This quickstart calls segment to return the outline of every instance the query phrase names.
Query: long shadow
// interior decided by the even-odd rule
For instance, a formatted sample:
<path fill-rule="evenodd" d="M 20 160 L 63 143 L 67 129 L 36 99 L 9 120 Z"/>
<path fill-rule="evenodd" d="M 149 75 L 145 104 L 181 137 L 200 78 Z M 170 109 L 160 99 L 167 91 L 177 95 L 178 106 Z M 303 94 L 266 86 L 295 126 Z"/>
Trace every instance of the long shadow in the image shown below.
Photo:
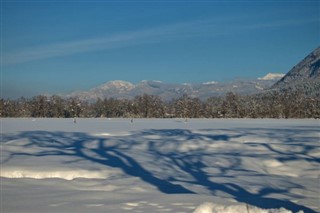
<path fill-rule="evenodd" d="M 282 207 L 295 212 L 302 210 L 306 213 L 314 213 L 317 212 L 305 206 L 300 205 L 287 200 L 266 197 L 272 194 L 289 194 L 289 189 L 281 189 L 269 187 L 264 187 L 256 193 L 252 193 L 235 182 L 222 184 L 214 181 L 214 177 L 233 177 L 236 181 L 237 177 L 228 175 L 228 171 L 232 171 L 248 173 L 248 175 L 259 176 L 260 174 L 242 167 L 241 162 L 241 157 L 259 157 L 259 154 L 237 153 L 237 151 L 223 153 L 219 152 L 211 152 L 206 150 L 206 146 L 199 145 L 195 150 L 191 150 L 183 151 L 184 142 L 193 142 L 196 146 L 199 141 L 202 143 L 213 144 L 217 142 L 230 142 L 244 136 L 255 135 L 253 129 L 244 129 L 232 130 L 233 134 L 210 134 L 207 132 L 213 132 L 217 130 L 205 130 L 206 134 L 198 133 L 183 129 L 169 129 L 153 130 L 149 130 L 134 132 L 128 136 L 103 138 L 82 133 L 50 132 L 44 131 L 39 131 L 23 132 L 19 134 L 11 136 L 3 136 L 3 142 L 24 138 L 28 139 L 29 143 L 25 144 L 24 147 L 30 147 L 35 146 L 43 149 L 36 153 L 18 152 L 12 153 L 6 162 L 18 155 L 45 156 L 71 156 L 97 163 L 108 167 L 119 168 L 126 174 L 134 177 L 138 177 L 143 181 L 156 187 L 162 192 L 168 194 L 193 194 L 196 193 L 186 187 L 185 183 L 200 185 L 204 187 L 213 194 L 215 194 L 220 191 L 230 195 L 239 202 L 244 202 L 262 208 L 278 208 Z M 151 168 L 147 169 L 143 164 L 129 154 L 136 147 L 143 143 L 147 144 L 147 149 L 140 152 L 147 152 L 151 156 L 155 167 L 165 168 L 168 164 L 173 173 L 169 178 L 159 178 Z M 212 155 L 227 157 L 232 163 L 231 165 L 223 166 L 217 166 L 219 172 L 213 175 L 206 172 L 205 168 L 214 167 L 203 158 Z M 290 156 L 290 160 L 299 160 L 294 154 L 281 152 L 264 143 L 256 143 L 253 141 L 246 146 L 264 146 L 269 152 L 279 156 L 285 155 Z M 286 138 L 285 142 L 289 145 L 297 141 L 294 139 L 295 133 L 290 130 L 281 130 L 282 138 Z M 304 155 L 308 158 L 307 153 L 316 147 L 312 145 L 305 144 L 306 148 L 297 154 Z M 174 177 L 178 174 L 188 174 L 189 176 L 183 181 Z M 94 141 L 98 142 L 95 147 L 89 148 L 88 144 Z M 318 159 L 309 158 L 315 163 L 319 163 Z M 279 135 L 265 135 L 272 138 Z M 150 136 L 156 135 L 158 137 L 147 137 Z M 171 147 L 168 152 L 167 146 Z M 259 132 L 262 129 L 255 129 Z M 91 154 L 87 154 L 89 150 Z"/>
<path fill-rule="evenodd" d="M 273 208 L 279 208 L 283 207 L 294 212 L 299 212 L 297 211 L 302 210 L 306 213 L 315 213 L 317 212 L 309 208 L 292 202 L 287 200 L 282 200 L 274 198 L 263 197 L 270 194 L 288 193 L 288 190 L 275 189 L 271 188 L 265 188 L 261 190 L 255 194 L 248 191 L 242 187 L 234 183 L 225 183 L 223 184 L 212 181 L 213 178 L 207 174 L 202 170 L 205 166 L 201 161 L 189 163 L 188 160 L 174 157 L 174 155 L 164 155 L 168 158 L 171 158 L 174 163 L 182 170 L 189 174 L 195 179 L 194 184 L 198 184 L 204 186 L 212 192 L 220 191 L 228 194 L 233 196 L 235 200 L 239 202 L 243 202 L 255 206 L 266 209 Z"/>
<path fill-rule="evenodd" d="M 138 177 L 145 182 L 157 187 L 161 192 L 169 194 L 189 194 L 193 192 L 185 188 L 180 185 L 174 184 L 156 177 L 150 172 L 143 168 L 143 166 L 139 164 L 136 160 L 120 151 L 115 147 L 105 147 L 105 139 L 99 139 L 99 144 L 97 148 L 92 150 L 100 157 L 98 158 L 87 155 L 83 152 L 84 148 L 82 144 L 88 140 L 78 141 L 75 152 L 76 152 L 76 155 L 90 161 L 98 163 L 111 167 L 118 168 L 122 169 L 126 174 L 131 176 Z"/>
<path fill-rule="evenodd" d="M 168 181 L 158 178 L 148 171 L 134 159 L 128 155 L 124 154 L 118 146 L 105 146 L 108 144 L 108 140 L 104 138 L 93 137 L 84 133 L 73 133 L 55 132 L 38 131 L 34 132 L 24 132 L 14 138 L 15 137 L 4 137 L 4 141 L 12 140 L 22 138 L 29 138 L 29 143 L 25 144 L 24 147 L 37 146 L 48 150 L 40 151 L 35 154 L 30 154 L 22 152 L 18 153 L 12 153 L 8 159 L 4 160 L 4 162 L 8 161 L 15 156 L 21 155 L 38 156 L 72 156 L 115 168 L 119 168 L 126 174 L 131 176 L 138 177 L 142 180 L 158 188 L 162 192 L 168 194 L 193 194 L 193 192 L 180 185 L 171 183 Z M 96 140 L 100 141 L 98 147 L 89 149 L 98 155 L 95 156 L 90 156 L 85 152 L 88 148 L 84 145 Z"/>
<path fill-rule="evenodd" d="M 161 152 L 161 146 L 165 145 L 162 143 L 157 143 L 150 141 L 149 144 L 149 152 L 160 158 L 170 159 L 169 161 L 171 162 L 181 170 L 187 173 L 193 177 L 194 181 L 190 182 L 191 183 L 201 185 L 205 187 L 214 194 L 215 192 L 220 191 L 233 196 L 235 200 L 262 208 L 279 208 L 283 207 L 294 212 L 302 210 L 306 213 L 317 213 L 314 210 L 305 206 L 297 204 L 288 200 L 283 200 L 275 198 L 264 197 L 271 194 L 289 193 L 289 189 L 280 189 L 269 187 L 264 187 L 257 193 L 252 193 L 239 185 L 232 183 L 226 183 L 222 184 L 213 181 L 214 177 L 211 176 L 204 171 L 205 167 L 206 167 L 203 153 L 203 150 L 197 150 L 197 154 L 183 153 L 185 154 L 169 152 Z M 226 135 L 227 136 L 215 135 L 198 135 L 202 138 L 207 136 L 207 139 L 228 141 L 245 135 L 252 134 L 248 132 L 244 135 L 238 134 L 233 137 Z M 227 176 L 224 174 L 226 170 L 234 170 L 241 166 L 240 164 L 241 160 L 239 157 L 232 166 L 225 168 L 219 168 L 221 172 L 216 177 Z M 267 144 L 260 144 L 256 143 L 255 145 L 261 145 L 266 147 L 270 152 L 274 152 L 280 155 L 283 154 L 287 154 L 274 149 Z M 154 130 L 151 134 L 164 135 L 170 135 L 170 130 Z M 314 146 L 304 144 L 306 146 L 304 150 L 296 153 L 302 155 L 315 148 Z M 210 153 L 223 156 L 230 155 L 229 158 L 238 158 L 233 153 Z M 297 158 L 292 155 L 289 160 L 297 160 Z M 184 132 L 187 133 L 186 138 L 189 138 L 188 134 L 193 134 L 192 132 Z M 313 162 L 319 162 L 319 159 L 312 159 Z M 198 137 L 195 133 L 192 138 Z M 245 156 L 256 156 L 251 154 Z M 288 134 L 292 134 L 290 130 Z"/>

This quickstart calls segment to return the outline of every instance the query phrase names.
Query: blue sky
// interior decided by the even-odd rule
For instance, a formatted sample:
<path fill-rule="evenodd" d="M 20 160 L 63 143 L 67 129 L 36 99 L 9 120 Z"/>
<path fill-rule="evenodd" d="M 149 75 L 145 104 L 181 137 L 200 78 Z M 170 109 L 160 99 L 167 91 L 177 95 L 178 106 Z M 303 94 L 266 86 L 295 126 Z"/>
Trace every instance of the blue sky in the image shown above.
<path fill-rule="evenodd" d="M 168 0 L 110 1 L 106 0 L 92 1 L 29 1 L 1 0 L 1 53 L 2 97 L 16 98 L 22 96 L 28 97 L 40 94 L 59 94 L 79 90 L 86 90 L 112 80 L 123 80 L 137 83 L 143 80 L 158 80 L 171 83 L 195 83 L 211 81 L 225 81 L 240 77 L 245 78 L 258 78 L 270 72 L 285 73 L 320 44 L 320 1 L 235 1 L 196 1 Z"/>

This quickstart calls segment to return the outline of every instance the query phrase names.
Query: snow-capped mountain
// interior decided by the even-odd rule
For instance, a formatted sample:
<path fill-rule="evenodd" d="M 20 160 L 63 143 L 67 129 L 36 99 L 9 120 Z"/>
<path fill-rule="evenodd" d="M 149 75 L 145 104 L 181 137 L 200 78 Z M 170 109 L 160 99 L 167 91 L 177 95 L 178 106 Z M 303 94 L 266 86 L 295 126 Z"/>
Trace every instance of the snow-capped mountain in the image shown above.
<path fill-rule="evenodd" d="M 318 47 L 295 66 L 282 78 L 272 86 L 272 89 L 281 91 L 288 90 L 292 91 L 297 90 L 303 91 L 307 95 L 320 96 L 320 47 Z"/>
<path fill-rule="evenodd" d="M 170 83 L 166 83 L 159 81 L 150 81 L 144 80 L 136 84 L 120 80 L 107 82 L 88 91 L 74 92 L 67 96 L 76 96 L 83 100 L 92 100 L 108 98 L 126 98 L 131 99 L 136 96 L 146 94 L 160 96 L 164 100 L 170 100 L 178 98 L 185 94 L 187 94 L 192 97 L 197 97 L 201 99 L 206 99 L 215 96 L 221 96 L 229 92 L 233 92 L 244 95 L 253 94 L 258 93 L 267 89 L 273 85 L 279 78 L 273 77 L 274 78 L 269 77 L 253 80 L 239 79 L 228 82 L 220 82 L 212 81 L 201 83 L 192 84 L 190 83 L 178 84 Z"/>
<path fill-rule="evenodd" d="M 207 82 L 201 83 L 205 85 L 210 85 L 218 83 L 219 82 L 213 81 L 209 81 L 211 82 Z"/>
<path fill-rule="evenodd" d="M 271 90 L 282 91 L 302 90 L 307 95 L 320 96 L 320 47 L 312 52 L 293 68 L 285 75 L 280 73 L 269 73 L 263 77 L 252 80 L 244 79 L 239 79 L 227 82 L 222 82 L 210 81 L 202 83 L 186 83 L 180 84 L 166 83 L 159 81 L 151 81 L 145 80 L 135 84 L 120 80 L 107 82 L 88 91 L 77 92 L 67 95 L 67 97 L 76 96 L 83 100 L 92 100 L 108 98 L 124 98 L 131 99 L 139 95 L 147 94 L 158 96 L 167 101 L 178 98 L 185 94 L 189 95 L 191 97 L 197 97 L 203 100 L 215 96 L 222 96 L 229 92 L 234 92 L 241 95 L 248 95 L 260 93 L 265 91 L 267 92 Z"/>
<path fill-rule="evenodd" d="M 120 92 L 124 92 L 129 91 L 134 88 L 134 85 L 132 83 L 120 80 L 114 80 L 116 81 L 111 81 L 101 85 L 101 86 L 98 87 L 98 89 L 105 90 L 119 90 Z"/>

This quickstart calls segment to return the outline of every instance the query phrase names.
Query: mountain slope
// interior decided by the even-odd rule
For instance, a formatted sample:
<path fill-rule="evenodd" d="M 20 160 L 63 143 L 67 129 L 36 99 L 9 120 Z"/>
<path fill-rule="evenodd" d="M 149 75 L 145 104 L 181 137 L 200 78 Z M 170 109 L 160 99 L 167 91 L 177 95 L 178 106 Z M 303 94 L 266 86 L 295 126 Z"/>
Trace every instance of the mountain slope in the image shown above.
<path fill-rule="evenodd" d="M 272 90 L 303 90 L 304 93 L 308 95 L 315 95 L 319 94 L 320 88 L 320 47 L 318 47 L 300 62 L 295 66 L 281 79 L 272 86 Z"/>
<path fill-rule="evenodd" d="M 115 98 L 119 99 L 126 98 L 131 99 L 136 96 L 146 94 L 158 96 L 167 101 L 178 98 L 187 93 L 191 97 L 197 97 L 201 99 L 206 99 L 213 96 L 221 96 L 229 92 L 234 92 L 243 95 L 256 94 L 269 88 L 284 74 L 279 74 L 277 76 L 269 74 L 264 77 L 254 80 L 238 79 L 233 81 L 221 83 L 212 81 L 203 83 L 193 84 L 178 84 L 166 83 L 158 81 L 142 81 L 136 85 L 129 82 L 121 81 L 110 81 L 103 84 L 88 91 L 78 92 L 74 92 L 67 96 L 76 96 L 83 100 L 92 100 L 108 98 Z"/>

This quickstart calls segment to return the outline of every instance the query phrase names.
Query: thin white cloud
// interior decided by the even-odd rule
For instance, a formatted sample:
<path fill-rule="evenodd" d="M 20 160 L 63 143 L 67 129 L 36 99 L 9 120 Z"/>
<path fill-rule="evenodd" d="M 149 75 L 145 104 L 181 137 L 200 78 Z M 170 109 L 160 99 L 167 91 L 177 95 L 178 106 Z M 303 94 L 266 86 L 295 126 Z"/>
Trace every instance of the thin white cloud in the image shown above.
<path fill-rule="evenodd" d="M 5 65 L 16 64 L 50 58 L 71 55 L 88 52 L 125 47 L 150 43 L 155 43 L 174 40 L 191 38 L 199 36 L 209 36 L 211 37 L 230 34 L 245 30 L 255 30 L 265 28 L 269 28 L 299 25 L 314 21 L 315 20 L 284 21 L 265 23 L 259 23 L 247 24 L 241 23 L 235 24 L 234 21 L 239 20 L 239 18 L 231 17 L 226 18 L 216 19 L 199 20 L 156 27 L 140 30 L 128 32 L 102 37 L 55 43 L 50 44 L 19 49 L 11 52 L 3 54 L 3 64 Z"/>
<path fill-rule="evenodd" d="M 14 52 L 9 53 L 3 57 L 4 64 L 14 64 L 43 59 L 48 58 L 70 55 L 80 53 L 100 50 L 104 49 L 117 48 L 131 44 L 140 40 L 148 36 L 145 32 L 141 31 L 142 32 L 126 33 L 112 36 L 108 36 L 100 38 L 96 38 L 86 39 L 74 41 L 55 43 L 40 46 L 36 46 L 18 50 Z"/>
<path fill-rule="evenodd" d="M 126 32 L 119 34 L 96 38 L 85 39 L 73 41 L 54 43 L 46 45 L 30 47 L 18 50 L 5 54 L 3 58 L 4 64 L 15 64 L 38 60 L 48 58 L 70 55 L 87 52 L 101 50 L 124 47 L 148 43 L 152 43 L 180 38 L 198 30 L 200 21 L 192 22 L 175 24 L 136 31 Z"/>

